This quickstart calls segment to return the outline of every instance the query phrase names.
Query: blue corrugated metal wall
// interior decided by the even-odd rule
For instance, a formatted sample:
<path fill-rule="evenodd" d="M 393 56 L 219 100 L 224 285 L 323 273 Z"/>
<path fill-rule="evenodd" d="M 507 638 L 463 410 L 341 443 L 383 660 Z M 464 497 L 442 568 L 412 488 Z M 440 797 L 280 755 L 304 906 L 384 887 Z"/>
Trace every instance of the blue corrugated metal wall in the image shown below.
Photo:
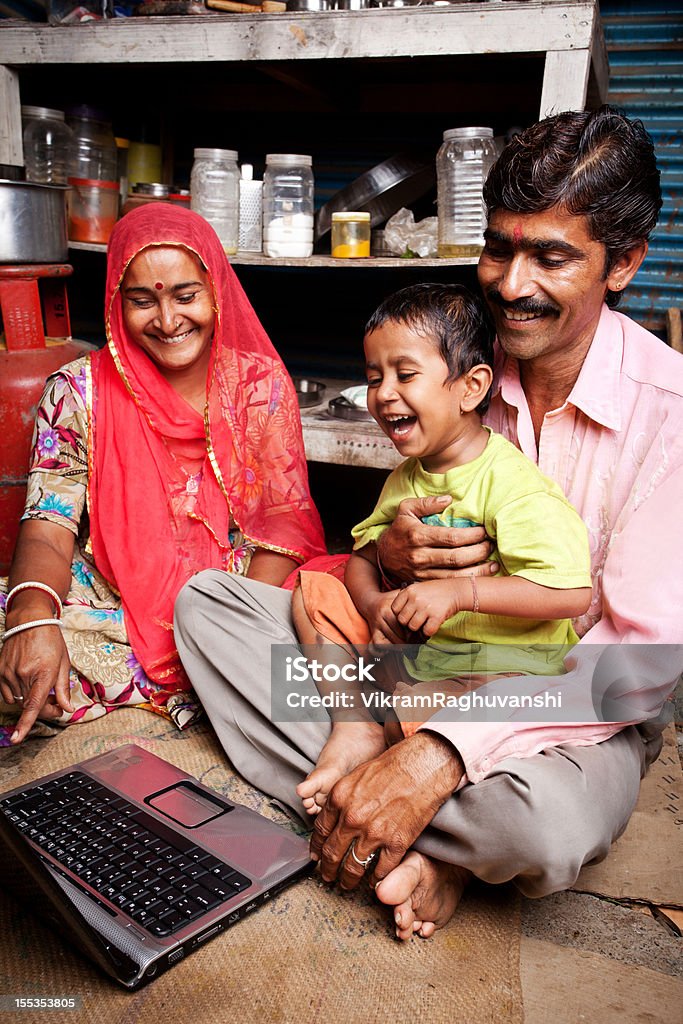
<path fill-rule="evenodd" d="M 654 0 L 602 0 L 600 6 L 610 65 L 609 102 L 619 106 L 627 114 L 641 119 L 654 140 L 661 174 L 664 203 L 645 263 L 623 297 L 621 308 L 640 323 L 664 336 L 667 308 L 683 306 L 683 220 L 681 216 L 683 190 L 683 1 L 665 2 Z"/>

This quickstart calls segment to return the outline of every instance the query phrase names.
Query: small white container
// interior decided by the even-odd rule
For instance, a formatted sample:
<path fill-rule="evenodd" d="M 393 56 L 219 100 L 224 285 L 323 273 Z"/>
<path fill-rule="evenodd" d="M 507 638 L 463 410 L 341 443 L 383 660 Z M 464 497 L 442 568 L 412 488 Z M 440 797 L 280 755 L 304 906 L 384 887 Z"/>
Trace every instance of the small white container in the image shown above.
<path fill-rule="evenodd" d="M 238 247 L 239 251 L 254 252 L 262 252 L 263 186 L 263 181 L 253 180 L 253 165 L 245 163 L 241 165 L 241 175 L 239 185 L 239 232 Z"/>
<path fill-rule="evenodd" d="M 268 257 L 305 258 L 312 255 L 314 238 L 314 182 L 312 170 L 312 159 L 311 155 L 289 154 L 269 154 L 266 158 L 263 192 L 263 251 Z"/>

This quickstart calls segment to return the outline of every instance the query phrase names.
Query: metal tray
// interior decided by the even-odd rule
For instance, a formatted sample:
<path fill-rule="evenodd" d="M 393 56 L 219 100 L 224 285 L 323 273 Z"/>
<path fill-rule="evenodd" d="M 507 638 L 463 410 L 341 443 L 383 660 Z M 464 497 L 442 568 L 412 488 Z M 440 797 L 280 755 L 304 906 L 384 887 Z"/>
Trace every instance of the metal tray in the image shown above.
<path fill-rule="evenodd" d="M 347 210 L 371 212 L 371 228 L 382 223 L 398 210 L 423 196 L 435 184 L 436 176 L 434 159 L 428 160 L 408 154 L 398 154 L 377 165 L 358 177 L 349 185 L 332 196 L 317 212 L 315 224 L 315 238 L 316 242 L 331 230 L 331 213 Z"/>
<path fill-rule="evenodd" d="M 340 395 L 328 402 L 328 413 L 335 418 L 357 421 L 372 421 L 373 419 L 368 410 L 354 405 L 348 401 L 345 397 Z"/>

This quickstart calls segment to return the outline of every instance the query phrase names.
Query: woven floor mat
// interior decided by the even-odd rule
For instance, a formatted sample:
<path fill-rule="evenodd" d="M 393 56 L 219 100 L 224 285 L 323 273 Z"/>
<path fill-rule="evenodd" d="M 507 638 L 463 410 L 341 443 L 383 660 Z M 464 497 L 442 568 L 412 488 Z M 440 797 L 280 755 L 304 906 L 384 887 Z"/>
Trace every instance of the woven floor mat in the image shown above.
<path fill-rule="evenodd" d="M 3 893 L 0 905 L 0 992 L 20 995 L 81 997 L 81 1010 L 58 1018 L 92 1024 L 185 1023 L 221 1024 L 236 1015 L 247 1024 L 337 1024 L 366 1024 L 394 1019 L 475 1024 L 521 1024 L 520 941 L 520 902 L 512 887 L 470 887 L 452 921 L 432 940 L 395 941 L 387 914 L 367 888 L 346 897 L 319 882 L 315 876 L 296 884 L 257 912 L 209 943 L 140 992 L 131 994 L 119 990 Z M 135 742 L 198 777 L 204 784 L 286 826 L 295 827 L 286 812 L 243 782 L 231 769 L 208 727 L 200 724 L 184 734 L 154 715 L 126 708 L 97 721 L 68 728 L 52 739 L 40 742 L 40 752 L 25 761 L 11 783 L 12 787 L 127 742 Z M 46 1014 L 21 1011 L 22 1024 L 45 1024 Z"/>

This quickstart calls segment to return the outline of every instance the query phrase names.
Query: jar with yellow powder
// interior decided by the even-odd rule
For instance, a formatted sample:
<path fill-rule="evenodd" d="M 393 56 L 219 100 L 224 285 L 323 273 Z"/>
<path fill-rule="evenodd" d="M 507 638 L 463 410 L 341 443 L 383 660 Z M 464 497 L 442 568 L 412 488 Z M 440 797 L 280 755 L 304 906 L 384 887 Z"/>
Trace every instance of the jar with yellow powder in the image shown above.
<path fill-rule="evenodd" d="M 370 212 L 361 212 L 344 211 L 331 214 L 331 255 L 335 258 L 361 258 L 370 256 Z"/>

